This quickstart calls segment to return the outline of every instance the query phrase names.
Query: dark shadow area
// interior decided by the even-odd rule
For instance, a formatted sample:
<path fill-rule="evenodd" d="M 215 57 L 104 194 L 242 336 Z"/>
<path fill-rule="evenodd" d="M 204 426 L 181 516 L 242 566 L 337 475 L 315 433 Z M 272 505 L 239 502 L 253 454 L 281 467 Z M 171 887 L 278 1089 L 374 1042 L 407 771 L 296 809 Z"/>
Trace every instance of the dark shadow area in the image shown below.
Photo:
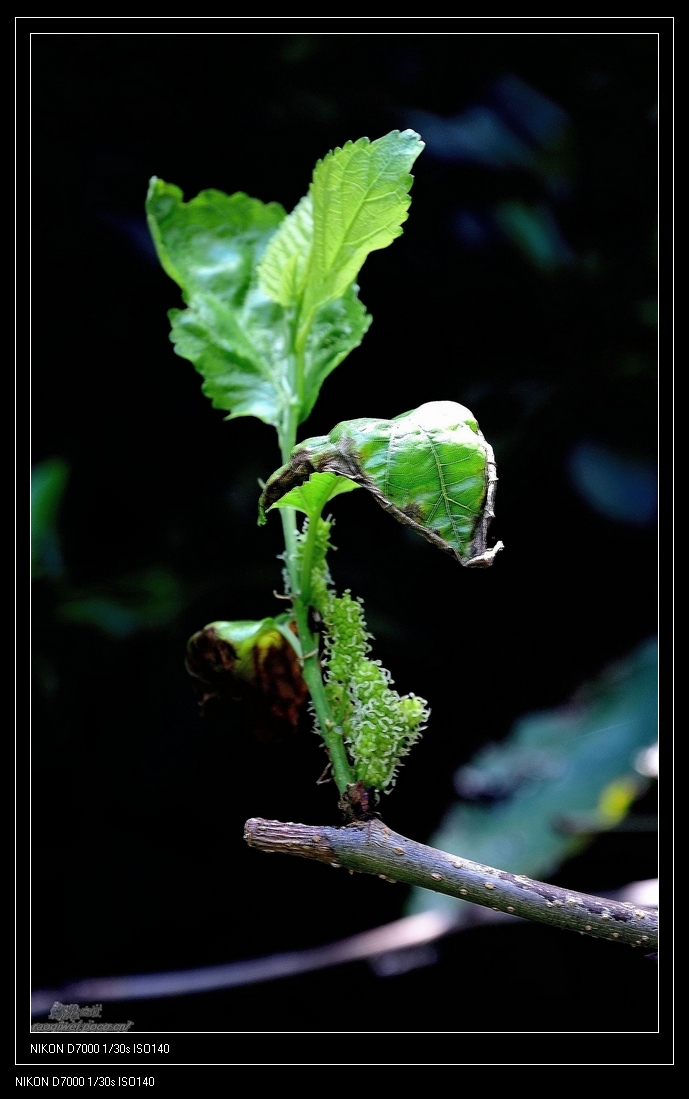
<path fill-rule="evenodd" d="M 428 698 L 433 717 L 381 810 L 391 828 L 424 842 L 430 838 L 454 798 L 453 774 L 488 742 L 501 742 L 522 715 L 561 706 L 612 662 L 625 658 L 657 630 L 656 38 L 652 35 L 476 36 L 65 36 L 33 38 L 33 462 L 61 458 L 68 471 L 53 546 L 34 585 L 32 986 L 51 989 L 76 978 L 211 965 L 335 940 L 403 916 L 407 889 L 290 859 L 267 859 L 243 844 L 242 824 L 250 816 L 337 823 L 336 789 L 316 784 L 326 761 L 305 713 L 299 731 L 278 746 L 260 743 L 241 708 L 222 708 L 201 719 L 184 663 L 187 638 L 216 619 L 256 619 L 279 612 L 281 524 L 256 525 L 258 486 L 281 463 L 273 431 L 253 418 L 226 423 L 200 391 L 201 379 L 170 345 L 167 310 L 181 305 L 178 289 L 158 266 L 145 226 L 144 200 L 151 175 L 179 184 L 188 200 L 203 188 L 239 191 L 292 208 L 306 189 L 315 160 L 345 141 L 413 126 L 427 143 L 415 167 L 410 216 L 400 240 L 371 256 L 360 276 L 361 296 L 374 321 L 360 348 L 329 377 L 301 437 L 327 432 L 343 418 L 396 415 L 428 400 L 454 400 L 471 408 L 494 448 L 500 477 L 491 539 L 506 543 L 492 570 L 466 570 L 394 522 L 361 491 L 334 500 L 335 584 L 365 599 L 375 650 L 400 690 Z M 469 930 L 442 941 L 435 963 L 386 979 L 362 963 L 245 989 L 108 1007 L 106 1018 L 134 1018 L 137 1030 L 270 1029 L 339 1029 L 371 1003 L 392 1030 L 654 1031 L 656 967 L 633 950 L 532 926 Z M 557 883 L 590 892 L 656 876 L 656 833 L 602 835 L 557 872 Z M 656 812 L 651 790 L 637 812 Z"/>

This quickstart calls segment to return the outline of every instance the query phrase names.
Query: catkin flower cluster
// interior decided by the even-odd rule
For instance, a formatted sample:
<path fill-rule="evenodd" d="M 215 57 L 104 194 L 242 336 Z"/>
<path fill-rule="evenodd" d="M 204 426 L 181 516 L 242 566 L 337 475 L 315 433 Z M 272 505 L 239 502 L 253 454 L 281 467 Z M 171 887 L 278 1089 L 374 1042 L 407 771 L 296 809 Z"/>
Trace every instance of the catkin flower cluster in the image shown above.
<path fill-rule="evenodd" d="M 412 694 L 401 696 L 394 690 L 392 676 L 379 662 L 369 659 L 370 644 L 361 600 L 353 598 L 347 590 L 341 597 L 330 595 L 324 609 L 325 639 L 324 661 L 326 693 L 343 736 L 354 767 L 355 778 L 366 786 L 388 792 L 392 789 L 401 758 L 407 755 L 425 727 L 430 712 L 424 700 Z"/>
<path fill-rule="evenodd" d="M 334 592 L 326 557 L 328 550 L 333 548 L 330 539 L 333 522 L 319 517 L 311 566 L 311 603 L 321 616 L 323 624 L 323 662 L 325 690 L 337 728 L 341 731 L 356 779 L 368 787 L 387 792 L 392 789 L 400 762 L 419 738 L 426 725 L 430 711 L 425 701 L 413 694 L 402 696 L 394 689 L 391 674 L 377 661 L 369 658 L 371 634 L 367 630 L 362 600 L 353 598 L 349 590 L 339 597 Z M 298 538 L 296 554 L 299 571 L 308 527 L 306 519 Z"/>

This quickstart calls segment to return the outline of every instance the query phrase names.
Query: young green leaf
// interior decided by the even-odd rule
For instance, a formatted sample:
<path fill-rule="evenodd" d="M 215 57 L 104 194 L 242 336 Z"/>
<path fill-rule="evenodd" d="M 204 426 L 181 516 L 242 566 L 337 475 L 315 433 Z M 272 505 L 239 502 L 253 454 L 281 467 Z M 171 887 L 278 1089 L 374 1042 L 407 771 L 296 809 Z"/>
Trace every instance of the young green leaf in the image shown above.
<path fill-rule="evenodd" d="M 386 247 L 402 232 L 401 225 L 407 219 L 412 179 L 410 169 L 423 147 L 419 135 L 411 130 L 392 132 L 373 142 L 365 137 L 334 150 L 316 165 L 310 190 L 313 207 L 313 241 L 304 280 L 303 297 L 299 312 L 299 328 L 302 339 L 318 309 L 341 296 L 356 277 L 367 255 L 372 251 Z"/>
<path fill-rule="evenodd" d="M 293 508 L 303 512 L 312 520 L 318 519 L 325 504 L 336 495 L 354 490 L 359 487 L 356 483 L 335 473 L 314 473 L 308 480 L 289 491 L 272 506 L 279 508 Z M 260 526 L 266 521 L 263 515 L 260 520 Z"/>
<path fill-rule="evenodd" d="M 236 416 L 254 415 L 277 428 L 283 439 L 293 440 L 297 425 L 309 416 L 324 380 L 362 339 L 370 323 L 354 280 L 369 251 L 385 247 L 399 234 L 409 206 L 410 168 L 423 145 L 416 133 L 395 131 L 376 141 L 362 138 L 330 153 L 316 165 L 310 189 L 288 218 L 279 203 L 264 204 L 240 192 L 231 196 L 209 189 L 185 204 L 180 188 L 153 177 L 146 206 L 150 230 L 163 268 L 180 286 L 187 309 L 171 311 L 172 338 L 179 355 L 190 359 L 205 379 L 203 389 L 216 407 Z"/>
<path fill-rule="evenodd" d="M 371 321 L 359 299 L 354 280 L 369 252 L 385 247 L 399 234 L 409 206 L 410 168 L 424 145 L 413 131 L 395 131 L 372 143 L 366 137 L 331 152 L 316 166 L 309 193 L 302 199 L 273 236 L 259 266 L 259 283 L 265 294 L 295 317 L 297 386 L 300 400 L 299 423 L 308 417 L 325 378 L 362 339 Z"/>
<path fill-rule="evenodd" d="M 270 243 L 259 268 L 260 284 L 267 295 L 287 309 L 298 310 L 298 325 L 304 336 L 318 309 L 342 296 L 354 280 L 370 251 L 386 247 L 399 235 L 410 203 L 409 190 L 413 181 L 408 171 L 423 148 L 419 135 L 410 130 L 394 131 L 373 142 L 364 137 L 332 151 L 316 165 L 309 191 L 282 224 Z"/>
<path fill-rule="evenodd" d="M 258 269 L 260 286 L 267 295 L 286 309 L 293 308 L 298 304 L 304 289 L 308 262 L 313 241 L 313 205 L 311 193 L 303 197 L 272 238 Z"/>
<path fill-rule="evenodd" d="M 494 453 L 480 431 L 471 411 L 453 401 L 430 402 L 391 420 L 363 418 L 339 423 L 329 435 L 306 440 L 293 448 L 289 463 L 273 474 L 265 486 L 260 506 L 265 511 L 316 473 L 335 472 L 365 487 L 384 509 L 427 540 L 452 555 L 464 566 L 490 566 L 502 543 L 489 550 L 486 546 L 487 528 L 492 517 L 496 478 Z"/>

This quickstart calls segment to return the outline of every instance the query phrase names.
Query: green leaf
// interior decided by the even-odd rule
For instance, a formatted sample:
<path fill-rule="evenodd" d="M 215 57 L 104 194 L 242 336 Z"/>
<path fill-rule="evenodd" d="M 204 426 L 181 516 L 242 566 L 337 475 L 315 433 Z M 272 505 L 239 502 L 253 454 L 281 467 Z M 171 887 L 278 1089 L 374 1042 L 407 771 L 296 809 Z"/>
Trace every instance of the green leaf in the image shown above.
<path fill-rule="evenodd" d="M 203 391 L 212 401 L 214 407 L 229 412 L 228 420 L 245 415 L 253 415 L 270 425 L 279 426 L 288 404 L 287 376 L 288 360 L 286 341 L 288 337 L 283 310 L 254 288 L 249 291 L 239 305 L 232 307 L 213 295 L 199 292 L 194 294 L 187 310 L 170 310 L 171 334 L 177 353 L 191 361 L 204 378 Z"/>
<path fill-rule="evenodd" d="M 399 234 L 410 203 L 408 191 L 413 180 L 408 171 L 424 145 L 413 131 L 395 131 L 372 143 L 366 137 L 333 151 L 316 166 L 310 190 L 276 231 L 259 266 L 259 282 L 265 294 L 296 316 L 298 357 L 303 358 L 303 387 L 299 423 L 308 418 L 324 379 L 362 339 L 371 321 L 358 299 L 354 280 L 369 252 L 387 246 Z"/>
<path fill-rule="evenodd" d="M 272 239 L 260 266 L 260 283 L 266 294 L 284 307 L 298 309 L 300 329 L 308 328 L 318 309 L 342 296 L 355 279 L 370 251 L 386 247 L 402 232 L 401 225 L 407 218 L 412 180 L 409 170 L 423 148 L 419 135 L 410 130 L 392 132 L 373 142 L 364 137 L 334 150 L 316 164 L 309 192 L 298 204 Z"/>
<path fill-rule="evenodd" d="M 241 192 L 231 195 L 212 189 L 203 191 L 187 203 L 183 202 L 183 192 L 177 187 L 153 176 L 150 183 L 146 206 L 149 227 L 162 265 L 168 275 L 182 288 L 186 302 L 192 293 L 198 290 L 216 295 L 228 304 L 239 304 L 243 299 L 254 276 L 254 269 L 272 235 L 285 217 L 284 207 L 277 203 L 265 204 Z"/>
<path fill-rule="evenodd" d="M 386 247 L 399 235 L 410 204 L 411 167 L 424 146 L 418 134 L 411 130 L 392 132 L 373 142 L 364 137 L 334 150 L 316 165 L 310 190 L 313 207 L 313 241 L 304 282 L 303 299 L 300 310 L 299 328 L 302 333 L 320 307 L 342 296 L 356 277 L 367 255 L 372 251 Z"/>
<path fill-rule="evenodd" d="M 171 311 L 172 337 L 178 354 L 192 361 L 205 380 L 203 390 L 217 408 L 236 416 L 254 415 L 294 438 L 295 410 L 297 424 L 308 418 L 324 380 L 361 341 L 371 321 L 359 299 L 354 280 L 369 251 L 387 246 L 400 232 L 409 207 L 410 167 L 424 145 L 413 131 L 395 131 L 374 142 L 364 138 L 333 151 L 316 165 L 310 190 L 288 217 L 278 203 L 263 204 L 241 192 L 230 196 L 208 189 L 185 204 L 180 188 L 153 177 L 146 202 L 149 226 L 162 266 L 181 288 L 187 311 Z"/>
<path fill-rule="evenodd" d="M 230 413 L 228 419 L 250 414 L 279 428 L 288 410 L 290 396 L 287 382 L 289 334 L 284 309 L 266 297 L 257 285 L 256 266 L 267 244 L 286 213 L 276 202 L 266 205 L 241 193 L 229 196 L 214 190 L 204 191 L 186 204 L 180 189 L 155 178 L 151 182 L 147 204 L 149 223 L 161 262 L 169 275 L 181 286 L 187 310 L 171 310 L 172 337 L 177 353 L 191 361 L 204 378 L 203 390 L 217 408 Z"/>
<path fill-rule="evenodd" d="M 336 495 L 354 490 L 359 487 L 356 483 L 335 473 L 314 473 L 307 481 L 291 490 L 272 506 L 279 508 L 292 508 L 304 512 L 311 520 L 320 517 L 322 510 L 326 503 Z"/>
<path fill-rule="evenodd" d="M 279 278 L 290 278 L 289 255 L 285 260 L 285 243 L 278 225 L 288 226 L 287 240 L 293 240 L 295 222 L 308 228 L 309 197 L 286 220 L 283 208 L 276 203 L 266 205 L 241 193 L 230 196 L 208 189 L 186 204 L 179 188 L 154 178 L 151 182 L 147 204 L 149 224 L 163 268 L 182 288 L 187 310 L 171 310 L 172 336 L 177 353 L 191 361 L 204 379 L 203 390 L 217 408 L 230 413 L 228 419 L 249 414 L 279 428 L 288 414 L 291 398 L 289 374 L 292 335 L 288 316 L 280 299 Z M 362 339 L 371 321 L 351 285 L 341 298 L 319 310 L 308 333 L 303 356 L 303 398 L 297 421 L 302 422 L 310 413 L 324 379 Z M 259 261 L 271 238 L 280 238 L 283 244 L 271 251 L 272 261 L 266 269 Z M 261 286 L 273 292 L 273 301 Z M 256 270 L 263 272 L 260 286 Z"/>
<path fill-rule="evenodd" d="M 324 380 L 362 340 L 370 325 L 372 319 L 358 298 L 358 286 L 352 284 L 339 299 L 324 306 L 317 312 L 307 338 L 304 356 L 304 392 L 298 422 L 302 423 L 309 417 Z"/>
<path fill-rule="evenodd" d="M 313 239 L 313 201 L 310 193 L 303 197 L 272 238 L 258 269 L 260 285 L 267 296 L 287 309 L 295 306 L 299 301 L 305 286 L 307 268 Z"/>
<path fill-rule="evenodd" d="M 206 631 L 213 630 L 215 635 L 221 640 L 231 644 L 239 659 L 248 665 L 254 648 L 261 639 L 277 631 L 294 651 L 297 655 L 301 657 L 301 648 L 298 636 L 290 627 L 294 620 L 293 615 L 287 612 L 273 617 L 266 617 L 260 621 L 252 620 L 218 621 L 205 627 Z"/>
<path fill-rule="evenodd" d="M 364 418 L 342 422 L 328 435 L 305 440 L 293 449 L 289 462 L 269 478 L 261 499 L 261 507 L 266 510 L 317 472 L 337 473 L 365 487 L 380 506 L 433 544 L 450 553 L 463 565 L 490 566 L 502 543 L 488 551 L 485 541 L 492 508 L 496 478 L 492 448 L 485 440 L 471 411 L 453 401 L 430 402 L 391 420 Z"/>
<path fill-rule="evenodd" d="M 254 415 L 268 424 L 279 426 L 288 404 L 289 336 L 288 324 L 283 308 L 264 297 L 259 288 L 252 288 L 239 307 L 229 307 L 212 294 L 194 293 L 187 310 L 171 310 L 172 339 L 179 355 L 192 361 L 204 378 L 203 391 L 212 401 L 215 408 L 230 412 L 229 419 L 244 415 Z M 304 400 L 297 420 L 301 424 L 310 414 L 324 380 L 362 339 L 371 320 L 357 296 L 358 287 L 351 287 L 342 298 L 319 311 L 309 334 L 304 357 Z"/>

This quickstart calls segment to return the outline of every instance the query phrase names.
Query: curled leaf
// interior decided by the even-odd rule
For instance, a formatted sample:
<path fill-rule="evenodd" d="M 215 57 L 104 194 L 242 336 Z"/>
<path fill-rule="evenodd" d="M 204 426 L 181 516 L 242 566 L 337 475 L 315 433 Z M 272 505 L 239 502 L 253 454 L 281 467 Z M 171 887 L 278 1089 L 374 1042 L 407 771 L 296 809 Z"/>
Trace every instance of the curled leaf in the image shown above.
<path fill-rule="evenodd" d="M 187 647 L 186 669 L 195 678 L 203 714 L 210 700 L 243 702 L 259 739 L 270 742 L 279 741 L 296 729 L 300 712 L 308 693 L 301 671 L 299 643 L 288 615 L 282 615 L 277 618 L 266 618 L 260 621 L 215 622 L 193 635 Z"/>
<path fill-rule="evenodd" d="M 464 566 L 489 567 L 503 543 L 499 542 L 491 549 L 486 548 L 487 529 L 492 518 L 497 473 L 492 447 L 485 440 L 471 411 L 452 401 L 430 402 L 392 419 L 362 418 L 339 423 L 329 435 L 311 438 L 295 446 L 288 463 L 269 478 L 260 501 L 263 513 L 317 473 L 336 473 L 367 489 L 380 506 L 436 546 L 449 553 Z"/>

